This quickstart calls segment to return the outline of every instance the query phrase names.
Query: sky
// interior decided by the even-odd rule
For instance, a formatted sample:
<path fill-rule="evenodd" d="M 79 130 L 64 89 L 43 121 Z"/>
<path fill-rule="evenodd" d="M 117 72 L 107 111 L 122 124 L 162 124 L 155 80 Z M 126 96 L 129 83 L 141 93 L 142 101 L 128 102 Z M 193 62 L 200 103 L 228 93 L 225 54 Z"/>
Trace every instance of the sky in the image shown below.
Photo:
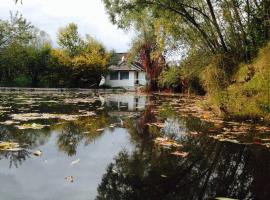
<path fill-rule="evenodd" d="M 56 45 L 56 35 L 59 28 L 67 25 L 68 23 L 73 22 L 77 24 L 81 35 L 89 34 L 101 42 L 110 50 L 114 49 L 118 52 L 125 52 L 128 50 L 132 36 L 131 32 L 127 33 L 113 25 L 111 23 L 103 5 L 102 0 L 24 0 L 22 5 L 19 3 L 15 5 L 14 0 L 0 0 L 0 19 L 5 20 L 9 19 L 10 15 L 10 11 L 14 13 L 17 11 L 20 13 L 35 26 L 49 34 L 52 40 L 54 45 Z"/>

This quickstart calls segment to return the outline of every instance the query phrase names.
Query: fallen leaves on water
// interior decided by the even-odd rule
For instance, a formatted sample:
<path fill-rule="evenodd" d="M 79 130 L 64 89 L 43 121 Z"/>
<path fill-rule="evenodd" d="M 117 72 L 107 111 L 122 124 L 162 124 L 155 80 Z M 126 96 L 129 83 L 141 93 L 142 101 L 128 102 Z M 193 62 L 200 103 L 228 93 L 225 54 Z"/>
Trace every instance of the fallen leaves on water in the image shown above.
<path fill-rule="evenodd" d="M 224 137 L 227 135 L 223 134 L 219 134 L 219 135 L 212 136 L 208 136 L 210 137 L 217 140 L 221 142 L 229 142 L 239 144 L 240 142 L 234 139 Z"/>
<path fill-rule="evenodd" d="M 78 159 L 76 160 L 71 162 L 70 165 L 72 166 L 79 163 L 80 161 L 80 159 Z"/>
<path fill-rule="evenodd" d="M 198 132 L 196 131 L 191 131 L 190 134 L 193 135 L 198 135 Z"/>
<path fill-rule="evenodd" d="M 234 199 L 225 197 L 216 197 L 215 200 L 236 200 L 238 199 Z"/>
<path fill-rule="evenodd" d="M 43 154 L 41 150 L 36 150 L 38 151 L 33 152 L 33 155 L 38 156 L 38 157 L 42 155 Z"/>
<path fill-rule="evenodd" d="M 13 114 L 9 116 L 11 116 L 13 120 L 22 121 L 36 120 L 41 119 L 60 119 L 68 121 L 72 121 L 76 120 L 80 117 L 94 116 L 97 115 L 93 112 L 85 112 L 85 113 L 77 115 L 62 114 L 58 114 L 42 113 L 27 113 Z"/>
<path fill-rule="evenodd" d="M 165 126 L 165 124 L 163 123 L 159 123 L 161 122 L 157 123 L 159 122 L 155 123 L 147 123 L 148 126 L 155 126 L 159 128 L 164 128 Z"/>
<path fill-rule="evenodd" d="M 177 143 L 176 141 L 166 138 L 159 137 L 154 140 L 155 144 L 166 147 L 182 147 L 182 145 Z"/>
<path fill-rule="evenodd" d="M 17 124 L 20 123 L 15 121 L 9 120 L 8 120 L 4 122 L 0 122 L 0 124 L 7 125 Z"/>
<path fill-rule="evenodd" d="M 18 143 L 14 142 L 0 142 L 0 150 L 3 151 L 19 151 L 23 150 Z"/>
<path fill-rule="evenodd" d="M 94 98 L 74 98 L 76 99 L 72 98 L 74 99 L 66 99 L 65 98 L 64 103 L 68 104 L 72 104 L 85 103 L 93 103 L 97 100 Z"/>
<path fill-rule="evenodd" d="M 64 178 L 69 182 L 73 183 L 74 181 L 74 177 L 72 176 L 68 176 Z"/>
<path fill-rule="evenodd" d="M 14 126 L 17 127 L 17 128 L 22 130 L 27 129 L 41 129 L 49 125 L 45 125 L 33 123 L 34 124 L 25 124 Z"/>
<path fill-rule="evenodd" d="M 171 154 L 179 157 L 183 157 L 183 158 L 188 156 L 190 154 L 188 152 L 178 151 L 174 151 L 176 152 L 172 152 Z"/>

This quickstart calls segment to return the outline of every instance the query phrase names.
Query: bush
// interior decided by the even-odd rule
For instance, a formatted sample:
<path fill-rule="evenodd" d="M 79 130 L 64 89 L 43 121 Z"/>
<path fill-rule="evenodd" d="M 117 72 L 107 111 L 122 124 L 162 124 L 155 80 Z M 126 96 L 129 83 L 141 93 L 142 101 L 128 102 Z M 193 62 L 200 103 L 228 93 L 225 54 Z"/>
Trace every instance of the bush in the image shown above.
<path fill-rule="evenodd" d="M 218 90 L 221 98 L 224 99 L 217 104 L 220 105 L 224 105 L 228 113 L 235 117 L 242 118 L 250 118 L 257 119 L 263 117 L 270 118 L 269 108 L 270 100 L 269 95 L 270 71 L 270 43 L 260 50 L 256 58 L 255 57 L 251 63 L 243 63 L 239 64 L 237 70 L 233 75 L 231 79 L 233 80 L 226 88 L 221 91 L 227 91 L 225 92 L 220 92 L 221 90 Z"/>
<path fill-rule="evenodd" d="M 163 89 L 172 89 L 174 91 L 181 92 L 181 71 L 180 67 L 179 67 L 173 66 L 175 67 L 169 67 L 167 70 L 163 71 L 159 77 L 158 82 L 159 87 Z"/>
<path fill-rule="evenodd" d="M 23 75 L 19 75 L 14 79 L 13 83 L 14 82 L 13 86 L 14 85 L 17 87 L 27 87 L 31 86 L 31 80 L 29 76 L 25 75 L 21 74 Z"/>

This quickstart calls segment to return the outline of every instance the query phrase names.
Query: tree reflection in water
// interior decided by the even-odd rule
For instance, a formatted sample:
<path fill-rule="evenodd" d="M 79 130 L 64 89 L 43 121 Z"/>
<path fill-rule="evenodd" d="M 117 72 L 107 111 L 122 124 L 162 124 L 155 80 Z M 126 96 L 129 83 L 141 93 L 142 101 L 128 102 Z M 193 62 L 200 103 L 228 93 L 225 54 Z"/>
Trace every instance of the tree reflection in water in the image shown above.
<path fill-rule="evenodd" d="M 102 114 L 98 117 L 91 117 L 83 118 L 79 120 L 66 122 L 61 125 L 61 130 L 62 130 L 57 139 L 57 143 L 59 150 L 63 151 L 64 152 L 68 154 L 66 155 L 72 156 L 76 155 L 78 144 L 84 140 L 86 145 L 89 144 L 102 135 L 103 131 L 98 131 L 98 129 L 102 129 L 103 128 L 108 127 L 109 122 L 108 118 L 109 117 L 104 114 Z"/>
<path fill-rule="evenodd" d="M 16 128 L 12 127 L 0 126 L 0 141 L 13 141 L 19 143 L 22 147 L 26 148 L 24 150 L 16 151 L 0 151 L 0 160 L 3 159 L 9 160 L 9 166 L 10 168 L 15 167 L 17 168 L 27 159 L 31 157 L 31 151 L 29 150 L 34 149 L 43 144 L 47 142 L 50 136 L 50 132 L 46 129 L 40 130 L 20 130 Z"/>
<path fill-rule="evenodd" d="M 122 150 L 116 157 L 113 163 L 109 164 L 107 169 L 98 188 L 97 200 L 106 199 L 114 200 L 127 199 L 164 199 L 168 200 L 173 199 L 212 199 L 218 196 L 228 197 L 240 199 L 267 199 L 270 195 L 270 159 L 270 152 L 260 146 L 249 146 L 223 142 L 218 142 L 210 138 L 205 134 L 201 134 L 196 136 L 187 134 L 183 137 L 179 137 L 178 140 L 183 146 L 183 151 L 189 152 L 189 156 L 185 158 L 177 157 L 170 154 L 171 150 L 160 148 L 151 142 L 153 130 L 149 129 L 147 135 L 145 131 L 145 124 L 141 120 L 149 120 L 144 117 L 152 114 L 151 108 L 138 120 L 134 122 L 130 121 L 128 126 L 133 140 L 137 144 L 135 150 L 131 153 Z M 202 130 L 208 125 L 197 119 L 188 117 L 179 119 L 181 121 L 181 125 L 185 124 L 187 130 Z M 140 129 L 143 129 L 143 136 Z"/>
<path fill-rule="evenodd" d="M 28 158 L 30 158 L 30 154 L 31 154 L 29 151 L 25 150 L 22 150 L 18 151 L 0 151 L 0 160 L 5 159 L 9 160 L 9 168 L 15 167 L 17 168 Z"/>

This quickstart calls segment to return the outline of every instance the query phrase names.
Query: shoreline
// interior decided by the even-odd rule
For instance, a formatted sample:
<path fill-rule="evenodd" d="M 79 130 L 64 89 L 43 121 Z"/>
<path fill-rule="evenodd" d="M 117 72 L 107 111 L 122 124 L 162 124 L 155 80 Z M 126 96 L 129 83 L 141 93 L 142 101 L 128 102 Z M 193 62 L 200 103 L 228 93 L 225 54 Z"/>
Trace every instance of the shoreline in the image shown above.
<path fill-rule="evenodd" d="M 93 93 L 102 92 L 125 92 L 129 91 L 121 88 L 105 88 L 107 89 L 99 88 L 95 89 L 87 88 L 36 88 L 18 87 L 0 87 L 0 92 L 95 92 Z"/>

